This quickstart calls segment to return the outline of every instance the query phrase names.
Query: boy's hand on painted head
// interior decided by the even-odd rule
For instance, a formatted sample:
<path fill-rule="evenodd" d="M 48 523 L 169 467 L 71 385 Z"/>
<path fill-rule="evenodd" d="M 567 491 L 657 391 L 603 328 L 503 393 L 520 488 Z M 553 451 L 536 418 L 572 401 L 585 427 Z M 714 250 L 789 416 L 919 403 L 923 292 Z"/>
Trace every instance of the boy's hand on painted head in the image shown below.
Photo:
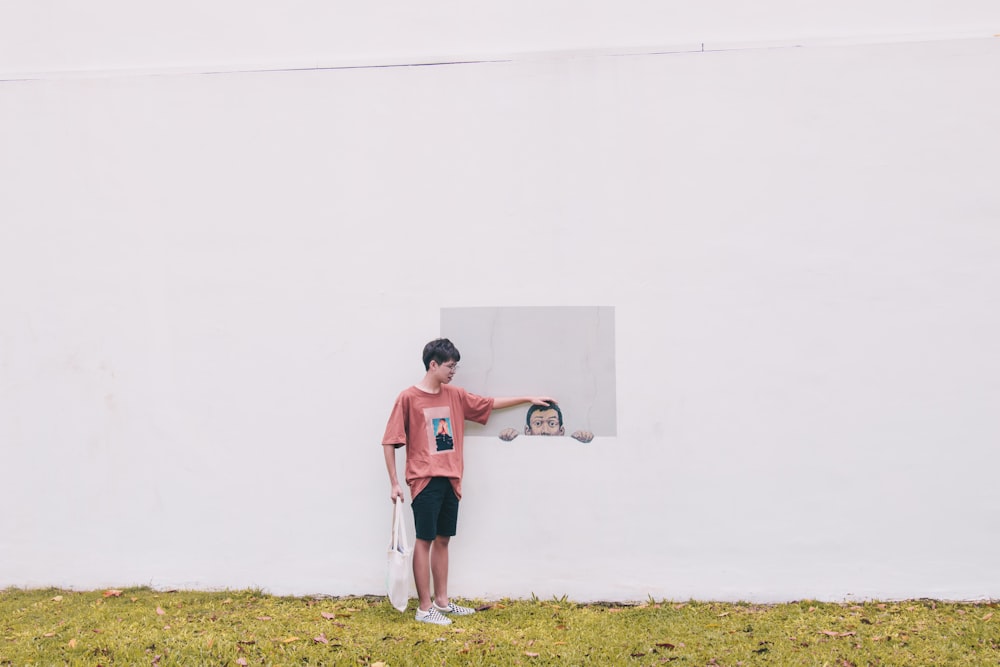
<path fill-rule="evenodd" d="M 542 396 L 540 397 L 531 397 L 530 400 L 532 404 L 542 406 L 550 406 L 558 402 L 555 399 L 547 396 Z"/>

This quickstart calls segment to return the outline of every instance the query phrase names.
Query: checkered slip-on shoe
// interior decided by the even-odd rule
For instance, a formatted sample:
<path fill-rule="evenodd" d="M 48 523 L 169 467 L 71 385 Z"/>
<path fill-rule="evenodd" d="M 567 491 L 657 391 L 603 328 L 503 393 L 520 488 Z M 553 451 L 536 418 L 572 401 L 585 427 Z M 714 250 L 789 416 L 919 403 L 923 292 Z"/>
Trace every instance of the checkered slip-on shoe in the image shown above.
<path fill-rule="evenodd" d="M 437 610 L 439 613 L 460 616 L 471 615 L 475 613 L 474 608 L 464 607 L 451 602 L 447 606 L 443 607 L 439 606 L 435 603 L 433 604 L 432 609 Z"/>

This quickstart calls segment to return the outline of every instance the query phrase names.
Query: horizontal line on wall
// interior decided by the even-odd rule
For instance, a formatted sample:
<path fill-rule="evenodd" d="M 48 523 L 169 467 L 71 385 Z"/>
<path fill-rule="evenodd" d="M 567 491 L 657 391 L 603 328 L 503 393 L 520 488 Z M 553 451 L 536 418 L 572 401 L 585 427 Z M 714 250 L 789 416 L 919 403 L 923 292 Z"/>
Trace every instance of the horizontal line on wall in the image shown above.
<path fill-rule="evenodd" d="M 693 42 L 655 47 L 610 48 L 532 52 L 458 57 L 452 56 L 425 56 L 409 58 L 369 59 L 364 61 L 261 63 L 144 68 L 86 69 L 67 71 L 47 71 L 0 74 L 0 83 L 8 83 L 43 80 L 185 75 L 218 75 L 262 73 L 456 66 L 581 59 L 634 57 L 757 50 L 885 45 L 968 40 L 995 39 L 999 34 L 978 31 L 957 33 L 876 35 L 759 41 L 721 41 Z"/>

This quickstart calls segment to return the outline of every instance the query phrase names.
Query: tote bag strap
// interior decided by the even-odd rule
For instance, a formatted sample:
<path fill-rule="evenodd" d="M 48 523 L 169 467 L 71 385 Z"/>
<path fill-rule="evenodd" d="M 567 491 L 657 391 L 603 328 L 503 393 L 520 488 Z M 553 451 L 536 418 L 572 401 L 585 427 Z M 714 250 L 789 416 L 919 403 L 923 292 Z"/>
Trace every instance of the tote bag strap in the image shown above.
<path fill-rule="evenodd" d="M 390 545 L 390 550 L 397 550 L 403 553 L 408 552 L 408 547 L 403 517 L 403 502 L 401 498 L 397 498 L 394 507 L 393 514 L 392 533 Z"/>

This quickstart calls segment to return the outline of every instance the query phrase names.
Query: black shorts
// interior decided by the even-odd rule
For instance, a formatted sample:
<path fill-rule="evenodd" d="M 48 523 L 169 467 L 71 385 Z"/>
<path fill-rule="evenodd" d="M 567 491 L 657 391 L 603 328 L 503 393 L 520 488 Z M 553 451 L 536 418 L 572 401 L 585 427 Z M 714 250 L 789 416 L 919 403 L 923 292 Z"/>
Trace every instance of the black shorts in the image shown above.
<path fill-rule="evenodd" d="M 433 477 L 428 484 L 412 501 L 416 537 L 421 540 L 432 541 L 438 536 L 450 537 L 456 534 L 459 501 L 455 494 L 450 479 L 443 477 Z"/>

